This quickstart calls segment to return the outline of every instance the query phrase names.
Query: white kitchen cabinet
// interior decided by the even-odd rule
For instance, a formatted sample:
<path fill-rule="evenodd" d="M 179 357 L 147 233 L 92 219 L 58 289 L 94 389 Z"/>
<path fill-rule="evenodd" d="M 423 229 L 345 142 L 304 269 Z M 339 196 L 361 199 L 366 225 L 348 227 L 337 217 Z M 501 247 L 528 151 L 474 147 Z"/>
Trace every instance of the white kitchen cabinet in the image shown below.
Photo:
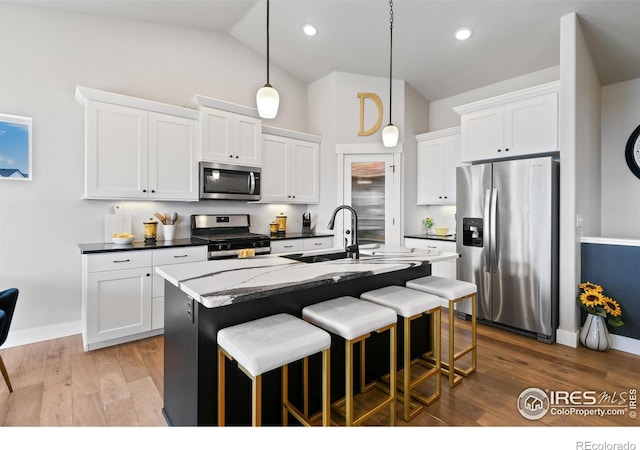
<path fill-rule="evenodd" d="M 456 242 L 449 241 L 411 238 L 404 238 L 404 246 L 408 248 L 412 248 L 433 250 L 441 252 L 456 252 Z M 431 274 L 437 276 L 453 279 L 457 279 L 456 259 L 449 261 L 442 261 L 431 264 Z"/>
<path fill-rule="evenodd" d="M 280 129 L 280 133 L 271 127 L 263 127 L 263 156 L 261 186 L 261 202 L 268 203 L 300 203 L 307 204 L 319 202 L 319 137 Z M 304 136 L 306 139 L 290 137 L 290 135 Z"/>
<path fill-rule="evenodd" d="M 151 328 L 154 330 L 164 328 L 164 290 L 165 286 L 164 279 L 156 273 L 155 268 L 160 266 L 205 261 L 207 260 L 207 246 L 195 246 L 193 247 L 177 247 L 153 250 L 152 301 L 152 313 Z"/>
<path fill-rule="evenodd" d="M 306 237 L 276 240 L 271 240 L 271 254 L 282 254 L 306 251 L 328 249 L 333 248 L 333 243 L 334 239 L 333 236 L 323 236 L 319 237 Z"/>
<path fill-rule="evenodd" d="M 198 201 L 198 113 L 191 110 L 121 95 L 85 88 L 77 88 L 76 97 L 85 107 L 85 199 L 108 199 Z"/>
<path fill-rule="evenodd" d="M 211 161 L 238 165 L 260 167 L 262 162 L 261 135 L 262 123 L 261 119 L 203 106 L 200 110 L 201 140 L 199 157 L 200 161 Z"/>
<path fill-rule="evenodd" d="M 312 250 L 329 249 L 333 247 L 334 236 L 327 236 L 325 237 L 306 238 L 302 239 L 303 243 L 303 249 L 306 251 Z"/>
<path fill-rule="evenodd" d="M 304 250 L 303 239 L 284 239 L 282 240 L 271 240 L 271 254 L 280 254 L 297 252 L 301 252 Z"/>
<path fill-rule="evenodd" d="M 85 351 L 91 350 L 156 335 L 163 333 L 164 319 L 164 280 L 155 274 L 155 266 L 200 261 L 206 261 L 207 246 L 194 247 L 178 247 L 156 250 L 135 250 L 89 254 L 83 254 L 82 259 L 83 268 L 82 299 L 82 333 Z"/>
<path fill-rule="evenodd" d="M 558 152 L 558 102 L 559 82 L 554 82 L 454 108 L 461 116 L 461 161 L 468 162 L 501 159 Z"/>
<path fill-rule="evenodd" d="M 421 205 L 436 204 L 456 204 L 456 168 L 460 166 L 460 126 L 423 134 L 416 136 L 417 143 L 417 204 Z"/>
<path fill-rule="evenodd" d="M 83 293 L 82 332 L 85 351 L 128 341 L 130 337 L 135 335 L 150 336 L 151 328 L 152 257 L 151 252 L 145 251 L 136 252 L 129 251 L 83 255 Z"/>

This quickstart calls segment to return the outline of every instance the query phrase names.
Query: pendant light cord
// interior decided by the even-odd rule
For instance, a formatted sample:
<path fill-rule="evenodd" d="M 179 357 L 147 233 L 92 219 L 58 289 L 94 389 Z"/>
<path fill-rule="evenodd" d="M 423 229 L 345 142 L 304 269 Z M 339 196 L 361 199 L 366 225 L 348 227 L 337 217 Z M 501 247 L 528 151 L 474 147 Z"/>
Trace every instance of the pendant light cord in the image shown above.
<path fill-rule="evenodd" d="M 393 23 L 394 19 L 393 6 L 393 1 L 389 0 L 390 10 L 390 47 L 389 82 L 389 125 L 392 125 L 392 66 L 393 44 Z"/>
<path fill-rule="evenodd" d="M 270 15 L 269 11 L 270 7 L 270 4 L 269 0 L 267 0 L 267 8 L 266 29 L 267 34 L 266 37 L 267 49 L 266 53 L 267 57 L 267 81 L 266 86 L 270 86 L 269 79 L 269 67 L 270 55 L 269 48 L 270 50 L 269 39 L 269 19 Z"/>

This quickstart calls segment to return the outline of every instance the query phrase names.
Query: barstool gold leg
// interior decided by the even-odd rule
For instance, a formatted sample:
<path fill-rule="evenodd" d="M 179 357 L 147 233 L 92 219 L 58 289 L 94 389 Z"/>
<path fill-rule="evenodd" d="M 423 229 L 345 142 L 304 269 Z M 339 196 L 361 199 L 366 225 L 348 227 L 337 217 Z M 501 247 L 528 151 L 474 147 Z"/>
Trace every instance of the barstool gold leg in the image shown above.
<path fill-rule="evenodd" d="M 322 387 L 323 391 L 322 396 L 322 426 L 330 426 L 331 420 L 330 391 L 330 348 L 323 351 L 323 361 L 322 366 L 323 376 Z"/>
<path fill-rule="evenodd" d="M 252 378 L 252 426 L 256 427 L 261 425 L 261 417 L 262 389 L 262 377 L 263 376 L 259 375 Z"/>
<path fill-rule="evenodd" d="M 288 403 L 288 365 L 284 365 L 281 369 L 281 389 L 282 395 L 281 393 L 282 417 L 282 425 L 284 426 L 288 425 L 288 411 L 287 407 Z"/>
<path fill-rule="evenodd" d="M 225 364 L 226 358 L 222 350 L 218 347 L 218 426 L 225 426 Z"/>
<path fill-rule="evenodd" d="M 346 378 L 345 391 L 345 426 L 353 426 L 353 352 L 353 344 L 351 340 L 345 340 L 345 374 Z"/>
<path fill-rule="evenodd" d="M 391 326 L 390 333 L 390 426 L 396 426 L 396 393 L 397 373 L 396 338 L 397 328 L 395 323 Z"/>

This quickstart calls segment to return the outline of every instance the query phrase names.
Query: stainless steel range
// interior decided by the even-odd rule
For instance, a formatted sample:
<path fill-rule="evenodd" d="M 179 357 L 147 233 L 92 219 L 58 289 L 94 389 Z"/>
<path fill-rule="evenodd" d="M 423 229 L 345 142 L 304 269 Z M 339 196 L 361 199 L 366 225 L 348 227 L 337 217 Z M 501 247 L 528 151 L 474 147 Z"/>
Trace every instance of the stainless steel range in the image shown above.
<path fill-rule="evenodd" d="M 203 214 L 201 215 L 191 215 L 191 240 L 199 242 L 206 242 L 208 246 L 208 260 L 237 257 L 240 249 L 255 249 L 256 255 L 270 253 L 270 239 L 268 235 L 250 233 L 250 216 L 246 214 L 216 215 Z"/>

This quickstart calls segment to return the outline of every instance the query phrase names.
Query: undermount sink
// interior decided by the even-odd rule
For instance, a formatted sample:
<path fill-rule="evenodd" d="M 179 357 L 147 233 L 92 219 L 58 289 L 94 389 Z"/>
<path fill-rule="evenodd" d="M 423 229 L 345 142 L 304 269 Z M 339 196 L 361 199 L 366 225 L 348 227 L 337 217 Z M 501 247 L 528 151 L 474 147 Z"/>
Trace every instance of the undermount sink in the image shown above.
<path fill-rule="evenodd" d="M 290 259 L 301 262 L 311 263 L 343 259 L 347 259 L 347 253 L 343 251 L 343 252 L 332 253 L 312 255 L 296 254 L 282 255 L 282 257 Z"/>

